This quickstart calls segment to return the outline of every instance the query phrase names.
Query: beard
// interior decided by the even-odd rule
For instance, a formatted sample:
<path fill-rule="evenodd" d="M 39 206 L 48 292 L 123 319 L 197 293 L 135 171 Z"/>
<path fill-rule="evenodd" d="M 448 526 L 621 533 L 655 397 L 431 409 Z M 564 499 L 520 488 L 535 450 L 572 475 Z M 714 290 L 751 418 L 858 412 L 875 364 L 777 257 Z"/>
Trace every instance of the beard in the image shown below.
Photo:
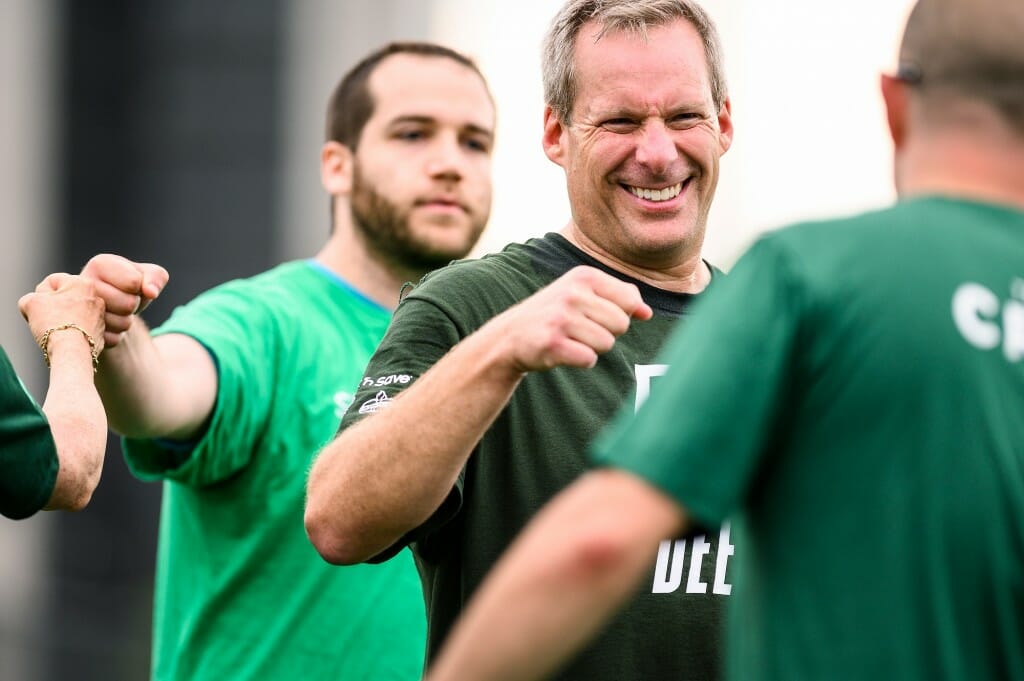
<path fill-rule="evenodd" d="M 360 234 L 370 250 L 384 260 L 402 269 L 425 273 L 444 266 L 467 255 L 480 236 L 485 226 L 485 221 L 473 218 L 464 245 L 454 248 L 438 246 L 414 234 L 410 224 L 410 210 L 401 208 L 381 194 L 362 174 L 358 162 L 354 168 L 351 202 L 351 212 L 356 231 Z"/>

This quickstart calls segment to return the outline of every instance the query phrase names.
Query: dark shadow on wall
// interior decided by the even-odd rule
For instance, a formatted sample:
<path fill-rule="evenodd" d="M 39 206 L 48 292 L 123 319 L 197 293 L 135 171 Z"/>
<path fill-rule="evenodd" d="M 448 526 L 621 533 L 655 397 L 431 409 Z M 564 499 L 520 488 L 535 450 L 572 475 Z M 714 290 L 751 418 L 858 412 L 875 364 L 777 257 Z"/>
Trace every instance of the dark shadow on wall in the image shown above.
<path fill-rule="evenodd" d="M 171 272 L 170 286 L 144 316 L 152 326 L 164 321 L 174 307 L 217 283 L 265 270 L 272 262 L 272 234 L 276 205 L 283 32 L 282 3 L 278 0 L 112 0 L 103 2 L 60 1 L 60 20 L 63 79 L 60 96 L 58 157 L 60 183 L 53 194 L 61 209 L 54 262 L 65 271 L 76 272 L 94 253 L 115 252 L 137 260 L 159 262 Z M 35 650 L 45 651 L 45 680 L 138 681 L 149 674 L 152 593 L 161 485 L 138 482 L 127 473 L 117 438 L 111 438 L 102 482 L 86 513 L 57 515 L 47 581 L 47 611 Z"/>

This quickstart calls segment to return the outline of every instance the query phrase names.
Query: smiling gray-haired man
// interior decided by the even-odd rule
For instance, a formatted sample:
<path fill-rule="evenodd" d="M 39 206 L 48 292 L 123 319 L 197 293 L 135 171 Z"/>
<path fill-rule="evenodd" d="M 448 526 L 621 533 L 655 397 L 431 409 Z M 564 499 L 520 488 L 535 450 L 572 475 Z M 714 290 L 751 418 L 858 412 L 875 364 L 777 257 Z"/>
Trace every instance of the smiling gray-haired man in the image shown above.
<path fill-rule="evenodd" d="M 584 470 L 586 447 L 623 403 L 640 401 L 664 370 L 654 359 L 668 333 L 717 274 L 701 256 L 707 217 L 718 179 L 719 158 L 731 146 L 732 126 L 716 31 L 706 12 L 689 0 L 572 0 L 558 14 L 547 37 L 544 61 L 546 101 L 542 142 L 547 156 L 565 170 L 572 216 L 562 229 L 476 261 L 457 262 L 428 276 L 404 298 L 334 442 L 324 449 L 309 476 L 306 525 L 312 541 L 329 562 L 346 563 L 384 559 L 408 545 L 413 549 L 424 585 L 429 623 L 428 659 L 435 655 L 456 618 L 498 556 L 538 508 Z M 684 543 L 665 535 L 658 566 L 652 564 L 643 589 L 612 627 L 565 670 L 563 678 L 590 680 L 718 679 L 720 613 L 731 589 L 728 562 L 734 550 L 726 527 Z M 528 181 L 518 189 L 528 197 Z"/>

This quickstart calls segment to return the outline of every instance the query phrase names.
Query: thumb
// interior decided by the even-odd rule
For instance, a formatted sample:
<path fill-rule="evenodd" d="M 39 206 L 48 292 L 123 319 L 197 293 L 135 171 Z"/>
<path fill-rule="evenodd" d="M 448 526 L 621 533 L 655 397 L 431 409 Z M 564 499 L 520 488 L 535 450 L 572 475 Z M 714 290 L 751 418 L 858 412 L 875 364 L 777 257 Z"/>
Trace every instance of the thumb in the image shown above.
<path fill-rule="evenodd" d="M 140 263 L 136 265 L 143 275 L 143 279 L 140 291 L 144 300 L 142 307 L 159 296 L 169 280 L 169 274 L 167 270 L 160 265 L 149 263 Z"/>

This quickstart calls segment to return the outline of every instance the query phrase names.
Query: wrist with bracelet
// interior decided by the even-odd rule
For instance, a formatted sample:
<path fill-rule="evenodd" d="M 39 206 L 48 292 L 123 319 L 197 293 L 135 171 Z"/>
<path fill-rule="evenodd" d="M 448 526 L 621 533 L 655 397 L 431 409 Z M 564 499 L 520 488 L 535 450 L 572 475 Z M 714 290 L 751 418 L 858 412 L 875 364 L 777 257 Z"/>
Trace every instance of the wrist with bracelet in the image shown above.
<path fill-rule="evenodd" d="M 51 366 L 48 346 L 50 337 L 52 333 L 65 330 L 76 330 L 82 333 L 89 345 L 93 365 L 94 373 L 98 368 L 99 350 L 94 339 L 85 329 L 78 325 L 73 323 L 68 323 L 62 325 L 50 328 L 43 332 L 38 340 L 38 344 L 43 354 L 43 357 L 47 367 Z"/>

